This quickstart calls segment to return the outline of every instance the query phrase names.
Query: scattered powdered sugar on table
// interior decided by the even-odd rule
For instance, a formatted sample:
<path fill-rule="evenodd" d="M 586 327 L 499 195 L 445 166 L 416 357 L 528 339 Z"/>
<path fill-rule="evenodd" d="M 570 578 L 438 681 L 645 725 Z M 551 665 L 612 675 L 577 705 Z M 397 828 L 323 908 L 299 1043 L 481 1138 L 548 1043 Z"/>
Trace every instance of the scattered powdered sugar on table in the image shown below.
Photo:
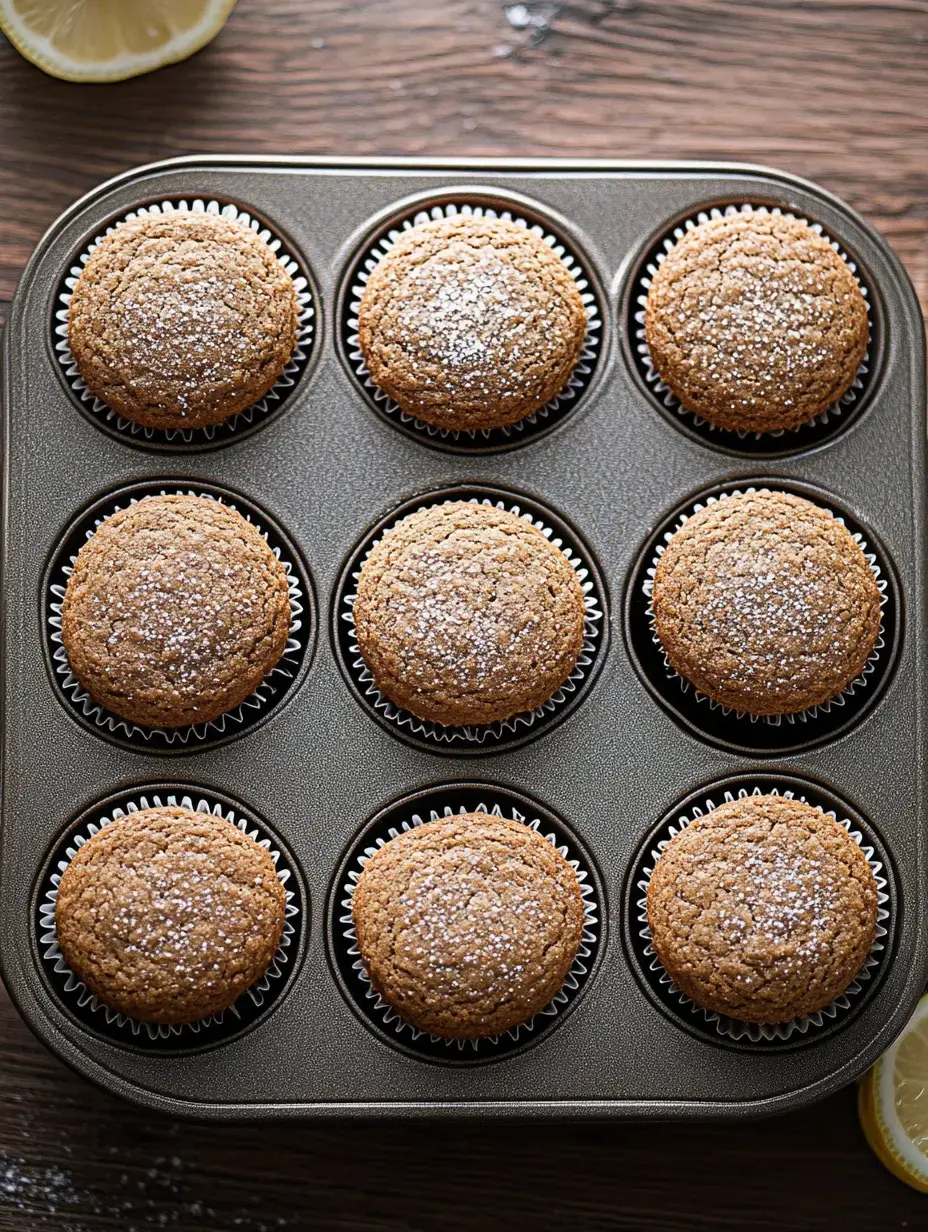
<path fill-rule="evenodd" d="M 533 45 L 542 42 L 551 32 L 552 25 L 564 7 L 562 3 L 540 2 L 536 2 L 524 4 L 520 3 L 504 5 L 504 13 L 507 21 L 512 29 L 529 33 Z"/>
<path fill-rule="evenodd" d="M 275 1232 L 295 1225 L 290 1216 L 262 1213 L 241 1206 L 228 1212 L 216 1209 L 206 1197 L 191 1196 L 193 1181 L 184 1177 L 184 1163 L 179 1156 L 156 1155 L 148 1166 L 139 1167 L 137 1151 L 132 1155 L 113 1145 L 100 1155 L 101 1183 L 93 1187 L 77 1181 L 72 1170 L 51 1162 L 35 1162 L 7 1150 L 0 1150 L 0 1220 L 4 1209 L 20 1211 L 29 1224 L 17 1219 L 17 1227 L 28 1227 L 34 1232 L 44 1229 L 56 1229 L 60 1232 L 90 1232 L 103 1226 L 118 1228 L 123 1232 L 146 1232 L 150 1229 L 201 1227 L 212 1232 Z M 62 1151 L 71 1156 L 73 1148 L 63 1144 Z M 114 1170 L 124 1164 L 117 1177 Z M 27 1113 L 23 1123 L 31 1123 Z"/>

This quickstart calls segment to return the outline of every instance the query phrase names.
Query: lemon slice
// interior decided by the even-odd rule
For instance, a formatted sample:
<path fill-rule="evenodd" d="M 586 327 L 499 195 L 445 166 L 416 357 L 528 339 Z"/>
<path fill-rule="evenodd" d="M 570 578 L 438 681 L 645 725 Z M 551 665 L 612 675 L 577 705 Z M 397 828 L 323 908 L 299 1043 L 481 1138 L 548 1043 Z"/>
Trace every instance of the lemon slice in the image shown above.
<path fill-rule="evenodd" d="M 928 996 L 924 996 L 902 1034 L 865 1077 L 859 1089 L 859 1110 L 861 1123 L 869 1144 L 886 1167 L 902 1180 L 922 1192 L 928 1192 Z"/>
<path fill-rule="evenodd" d="M 24 57 L 52 75 L 71 81 L 117 81 L 184 59 L 201 48 L 221 30 L 236 0 L 0 0 L 0 28 Z"/>

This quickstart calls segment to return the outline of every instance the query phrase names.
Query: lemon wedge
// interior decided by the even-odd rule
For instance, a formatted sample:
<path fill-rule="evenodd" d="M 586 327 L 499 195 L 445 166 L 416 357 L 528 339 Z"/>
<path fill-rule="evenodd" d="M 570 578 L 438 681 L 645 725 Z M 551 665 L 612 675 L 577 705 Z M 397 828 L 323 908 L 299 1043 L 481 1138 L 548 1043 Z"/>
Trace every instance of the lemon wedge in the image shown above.
<path fill-rule="evenodd" d="M 918 1190 L 928 1193 L 928 996 L 924 996 L 902 1034 L 865 1077 L 859 1089 L 859 1115 L 866 1138 L 881 1162 L 899 1178 Z"/>
<path fill-rule="evenodd" d="M 236 0 L 0 0 L 0 28 L 22 55 L 48 73 L 65 80 L 102 82 L 122 80 L 184 59 L 208 43 L 223 27 Z"/>

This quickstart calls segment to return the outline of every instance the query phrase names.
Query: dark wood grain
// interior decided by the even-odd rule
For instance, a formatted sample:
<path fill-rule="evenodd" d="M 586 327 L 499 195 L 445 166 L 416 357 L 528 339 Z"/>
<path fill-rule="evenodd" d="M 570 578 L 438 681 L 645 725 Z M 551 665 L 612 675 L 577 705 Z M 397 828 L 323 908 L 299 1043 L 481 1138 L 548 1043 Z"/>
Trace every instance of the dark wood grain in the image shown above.
<path fill-rule="evenodd" d="M 868 216 L 893 243 L 928 302 L 928 2 L 900 0 L 894 3 L 704 0 L 665 3 L 607 0 L 528 4 L 537 24 L 526 30 L 513 30 L 500 0 L 241 0 L 226 29 L 211 47 L 185 63 L 121 85 L 87 86 L 51 81 L 4 45 L 0 49 L 0 298 L 8 295 L 37 237 L 67 203 L 103 178 L 140 162 L 188 152 L 388 153 L 505 154 L 731 158 L 770 162 L 824 183 Z"/>
<path fill-rule="evenodd" d="M 925 1227 L 928 1199 L 905 1188 L 884 1171 L 862 1143 L 850 1089 L 804 1113 L 735 1128 L 715 1125 L 569 1126 L 499 1125 L 332 1126 L 205 1127 L 154 1117 L 90 1088 L 44 1053 L 4 999 L 0 1002 L 3 1090 L 0 1096 L 0 1229 L 18 1232 L 177 1229 L 217 1232 L 416 1232 L 546 1228 L 635 1232 L 783 1232 L 862 1232 Z"/>
<path fill-rule="evenodd" d="M 723 158 L 765 161 L 817 180 L 864 212 L 894 244 L 928 306 L 928 2 L 683 0 L 670 4 L 624 0 L 529 4 L 517 30 L 497 0 L 242 0 L 218 41 L 186 63 L 119 86 L 75 86 L 45 78 L 0 40 L 0 302 L 9 298 L 32 246 L 62 208 L 101 179 L 141 162 L 189 152 L 489 154 Z M 928 1201 L 899 1184 L 873 1159 L 858 1130 L 851 1089 L 800 1115 L 748 1126 L 364 1126 L 204 1128 L 161 1119 L 118 1103 L 75 1078 L 36 1044 L 7 1001 L 0 998 L 0 1230 L 205 1229 L 251 1232 L 300 1229 L 406 1232 L 536 1227 L 627 1230 L 780 1229 L 863 1232 L 928 1226 Z"/>

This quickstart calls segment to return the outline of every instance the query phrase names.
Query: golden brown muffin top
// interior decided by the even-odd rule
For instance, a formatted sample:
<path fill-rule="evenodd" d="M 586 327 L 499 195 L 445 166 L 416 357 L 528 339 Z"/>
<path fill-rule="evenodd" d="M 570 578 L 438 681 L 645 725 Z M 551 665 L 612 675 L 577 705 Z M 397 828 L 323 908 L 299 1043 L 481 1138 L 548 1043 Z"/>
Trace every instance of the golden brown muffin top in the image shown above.
<path fill-rule="evenodd" d="M 362 959 L 377 992 L 409 1022 L 422 1030 L 444 1038 L 479 1038 L 501 1033 L 531 1018 L 548 1004 L 561 987 L 581 943 L 584 913 L 577 874 L 552 844 L 526 825 L 481 812 L 435 820 L 392 839 L 366 862 L 354 892 L 352 912 Z"/>
<path fill-rule="evenodd" d="M 205 723 L 245 701 L 277 662 L 286 647 L 290 624 L 289 590 L 286 571 L 258 530 L 235 510 L 209 498 L 181 495 L 146 497 L 105 519 L 79 551 L 62 605 L 62 638 L 72 672 L 96 700 L 121 717 L 151 727 Z"/>
<path fill-rule="evenodd" d="M 209 213 L 148 214 L 120 224 L 102 239 L 90 255 L 76 285 L 68 310 L 69 345 L 89 392 L 128 419 L 156 429 L 191 429 L 219 423 L 256 402 L 276 383 L 293 353 L 297 337 L 298 303 L 293 282 L 264 241 L 240 222 Z"/>
<path fill-rule="evenodd" d="M 166 807 L 138 811 L 103 827 L 80 848 L 62 875 L 56 907 L 56 928 L 59 945 L 70 968 L 107 1006 L 140 1021 L 170 1024 L 189 1023 L 225 1010 L 266 971 L 283 936 L 286 897 L 270 854 L 227 820 L 184 808 Z"/>
<path fill-rule="evenodd" d="M 527 520 L 493 506 L 459 501 L 431 506 L 411 514 L 385 533 L 362 566 L 354 612 L 359 647 L 380 691 L 398 705 L 424 719 L 448 725 L 490 723 L 536 707 L 553 695 L 572 671 L 582 648 L 585 610 L 582 590 L 574 570 L 561 551 Z"/>
<path fill-rule="evenodd" d="M 866 352 L 869 334 L 866 302 L 852 271 L 830 243 L 806 222 L 789 216 L 759 210 L 707 219 L 686 233 L 663 258 L 652 280 L 646 300 L 645 335 L 655 369 L 684 407 L 717 426 L 733 430 L 765 432 L 796 428 L 835 404 L 851 386 Z"/>
<path fill-rule="evenodd" d="M 767 794 L 734 800 L 695 820 L 671 840 L 656 863 L 647 893 L 647 909 L 654 950 L 679 989 L 701 1007 L 747 1022 L 778 1023 L 822 1009 L 842 993 L 861 970 L 875 938 L 878 893 L 875 878 L 859 846 L 835 819 L 800 801 Z"/>
<path fill-rule="evenodd" d="M 727 496 L 691 516 L 668 542 L 655 571 L 652 602 L 657 633 L 672 668 L 710 697 L 744 713 L 777 715 L 801 711 L 834 697 L 861 673 L 876 643 L 880 627 L 880 592 L 864 554 L 846 527 L 828 511 L 788 492 L 762 491 Z"/>
<path fill-rule="evenodd" d="M 583 347 L 587 319 L 582 297 L 564 263 L 538 234 L 523 226 L 498 218 L 457 216 L 417 224 L 402 234 L 371 273 L 363 292 L 359 315 L 359 343 L 373 381 L 406 411 L 427 423 L 454 430 L 484 429 L 510 424 L 538 410 L 563 389 Z"/>

